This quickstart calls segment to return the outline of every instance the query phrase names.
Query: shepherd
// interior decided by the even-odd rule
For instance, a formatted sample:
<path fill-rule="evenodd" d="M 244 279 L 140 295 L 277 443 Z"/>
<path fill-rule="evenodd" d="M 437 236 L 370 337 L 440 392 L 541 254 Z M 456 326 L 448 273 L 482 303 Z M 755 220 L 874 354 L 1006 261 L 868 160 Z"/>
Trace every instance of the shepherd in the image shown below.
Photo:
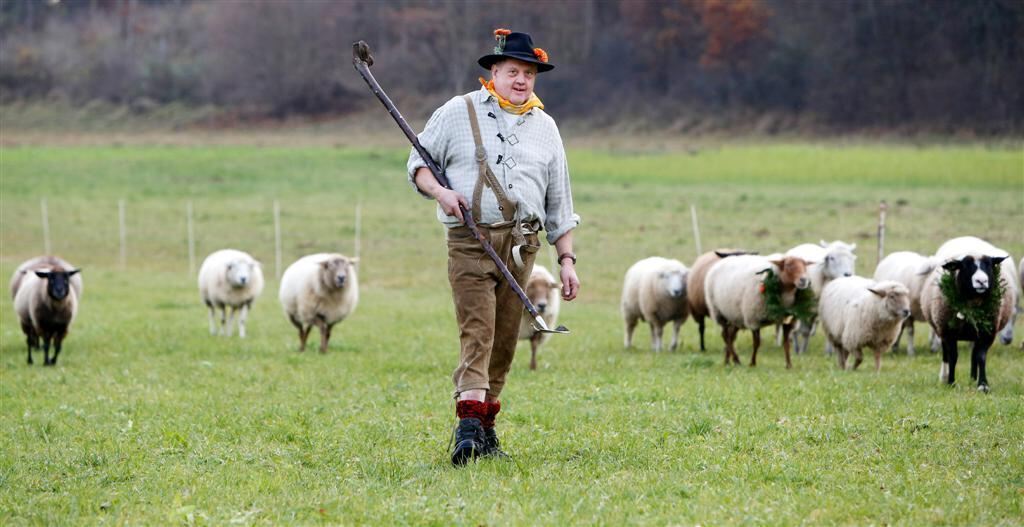
<path fill-rule="evenodd" d="M 579 216 L 574 212 L 566 156 L 558 129 L 534 91 L 537 74 L 554 69 L 544 49 L 534 47 L 531 35 L 498 28 L 494 33 L 496 44 L 491 52 L 478 59 L 478 64 L 490 72 L 491 80 L 480 79 L 482 89 L 451 99 L 435 111 L 418 137 L 420 144 L 444 169 L 451 188 L 440 185 L 414 147 L 407 164 L 409 180 L 421 195 L 437 201 L 437 217 L 447 228 L 448 272 L 460 335 L 460 358 L 452 377 L 458 422 L 450 461 L 458 467 L 478 457 L 506 458 L 495 431 L 495 419 L 501 408 L 500 398 L 515 352 L 522 312 L 519 298 L 465 225 L 461 208 L 469 209 L 481 230 L 522 288 L 530 275 L 539 244 L 538 233 L 543 228 L 547 241 L 555 246 L 561 268 L 562 298 L 568 301 L 575 299 L 581 286 L 575 270 L 576 257 L 573 250 L 573 230 L 579 223 Z"/>

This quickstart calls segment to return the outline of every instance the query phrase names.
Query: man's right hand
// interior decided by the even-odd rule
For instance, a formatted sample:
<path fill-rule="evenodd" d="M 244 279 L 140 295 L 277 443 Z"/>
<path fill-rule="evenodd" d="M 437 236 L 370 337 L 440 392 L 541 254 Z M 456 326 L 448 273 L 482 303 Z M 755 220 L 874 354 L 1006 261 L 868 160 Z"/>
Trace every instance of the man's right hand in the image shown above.
<path fill-rule="evenodd" d="M 440 186 L 435 192 L 434 196 L 437 201 L 446 215 L 455 217 L 464 223 L 465 222 L 461 207 L 468 209 L 469 205 L 465 197 L 454 191 Z"/>

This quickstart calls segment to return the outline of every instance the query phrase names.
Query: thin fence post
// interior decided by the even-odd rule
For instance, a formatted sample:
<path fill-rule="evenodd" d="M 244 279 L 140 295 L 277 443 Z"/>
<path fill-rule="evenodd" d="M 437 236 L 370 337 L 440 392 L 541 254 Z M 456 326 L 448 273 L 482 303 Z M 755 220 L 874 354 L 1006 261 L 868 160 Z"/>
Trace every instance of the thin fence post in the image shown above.
<path fill-rule="evenodd" d="M 189 272 L 190 276 L 195 275 L 195 244 L 193 218 L 193 203 L 189 200 L 186 205 L 187 225 L 188 246 Z"/>
<path fill-rule="evenodd" d="M 692 203 L 690 206 L 692 223 L 697 253 L 697 257 L 700 257 L 703 253 L 701 244 L 701 240 L 696 209 Z"/>
<path fill-rule="evenodd" d="M 275 242 L 275 277 L 279 280 L 281 275 L 282 257 L 281 239 L 280 218 L 280 208 L 279 201 L 275 199 L 273 203 L 274 228 Z"/>
<path fill-rule="evenodd" d="M 121 269 L 126 269 L 126 223 L 125 202 L 123 198 L 118 201 L 119 221 L 120 256 L 120 265 Z"/>
<path fill-rule="evenodd" d="M 355 215 L 356 213 L 355 222 L 354 249 L 354 255 L 357 260 L 359 258 L 361 249 L 361 199 L 357 201 Z"/>
<path fill-rule="evenodd" d="M 48 210 L 46 198 L 42 198 L 40 202 L 44 249 L 44 253 L 48 255 L 52 254 L 52 250 L 48 214 Z"/>
<path fill-rule="evenodd" d="M 884 255 L 885 233 L 885 224 L 887 209 L 887 204 L 885 200 L 881 200 L 879 207 L 879 216 L 878 231 L 877 235 L 878 239 L 878 257 L 876 265 L 883 259 Z"/>

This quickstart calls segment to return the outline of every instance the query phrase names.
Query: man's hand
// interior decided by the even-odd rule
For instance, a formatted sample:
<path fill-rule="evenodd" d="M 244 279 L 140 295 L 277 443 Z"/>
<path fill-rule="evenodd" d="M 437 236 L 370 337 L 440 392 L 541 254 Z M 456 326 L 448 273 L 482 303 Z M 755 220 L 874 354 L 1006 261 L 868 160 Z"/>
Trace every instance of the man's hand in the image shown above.
<path fill-rule="evenodd" d="M 437 201 L 446 215 L 455 217 L 464 223 L 465 221 L 460 205 L 468 210 L 469 206 L 468 202 L 465 197 L 455 191 L 440 187 L 433 196 Z"/>
<path fill-rule="evenodd" d="M 564 259 L 560 274 L 562 285 L 562 298 L 567 301 L 571 301 L 576 298 L 580 287 L 580 283 L 573 264 L 568 259 Z"/>
<path fill-rule="evenodd" d="M 444 187 L 439 184 L 429 169 L 425 167 L 420 167 L 414 175 L 414 181 L 417 187 L 423 192 L 433 197 L 439 204 L 446 215 L 455 217 L 464 223 L 465 222 L 460 205 L 468 210 L 469 206 L 468 200 L 460 194 Z"/>

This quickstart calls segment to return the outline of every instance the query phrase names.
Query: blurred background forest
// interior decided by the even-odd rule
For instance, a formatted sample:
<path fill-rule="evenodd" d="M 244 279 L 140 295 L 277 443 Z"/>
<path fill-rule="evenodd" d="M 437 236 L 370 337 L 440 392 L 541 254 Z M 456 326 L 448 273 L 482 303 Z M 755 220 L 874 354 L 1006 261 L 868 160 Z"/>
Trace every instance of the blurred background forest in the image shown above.
<path fill-rule="evenodd" d="M 581 122 L 598 129 L 633 120 L 671 132 L 696 133 L 717 126 L 769 134 L 800 130 L 842 133 L 878 130 L 912 133 L 1018 135 L 1024 130 L 1024 0 L 578 0 L 558 1 L 364 0 L 0 0 L 0 103 L 6 107 L 27 104 L 82 106 L 106 103 L 140 114 L 169 105 L 214 109 L 204 115 L 228 125 L 254 119 L 340 119 L 378 105 L 351 66 L 351 42 L 366 39 L 376 56 L 375 75 L 408 116 L 422 117 L 450 96 L 477 88 L 476 78 L 484 73 L 474 61 L 493 46 L 491 31 L 500 26 L 531 33 L 558 68 L 543 76 L 537 92 L 559 120 Z"/>

